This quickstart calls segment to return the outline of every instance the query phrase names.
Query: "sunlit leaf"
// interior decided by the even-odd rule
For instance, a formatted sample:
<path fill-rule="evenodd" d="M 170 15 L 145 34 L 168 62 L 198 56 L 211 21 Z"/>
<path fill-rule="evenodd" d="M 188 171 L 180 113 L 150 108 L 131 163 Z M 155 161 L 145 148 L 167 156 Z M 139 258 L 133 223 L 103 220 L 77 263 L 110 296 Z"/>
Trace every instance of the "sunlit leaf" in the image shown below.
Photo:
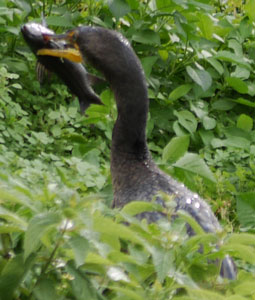
<path fill-rule="evenodd" d="M 158 249 L 154 247 L 152 249 L 152 256 L 154 265 L 157 273 L 158 279 L 161 283 L 162 283 L 169 272 L 172 266 L 174 258 L 173 252 L 167 249 Z"/>
<path fill-rule="evenodd" d="M 184 96 L 191 90 L 192 86 L 191 84 L 187 84 L 179 86 L 172 91 L 169 95 L 169 99 L 170 101 L 174 101 Z"/>
<path fill-rule="evenodd" d="M 191 79 L 201 87 L 204 91 L 208 90 L 212 83 L 212 79 L 210 75 L 207 71 L 203 70 L 195 69 L 189 66 L 185 68 L 187 69 L 186 70 Z"/>
<path fill-rule="evenodd" d="M 215 179 L 212 173 L 208 167 L 205 163 L 198 155 L 190 153 L 186 153 L 183 157 L 178 160 L 174 165 L 174 167 L 182 169 L 188 171 L 192 173 L 197 174 L 213 182 L 215 182 Z"/>
<path fill-rule="evenodd" d="M 28 259 L 25 263 L 24 258 L 22 254 L 20 254 L 16 256 L 11 258 L 7 263 L 2 270 L 0 278 L 1 278 L 0 283 L 0 299 L 3 300 L 12 300 L 15 291 L 18 287 L 22 281 L 25 275 L 31 266 L 32 261 L 33 263 L 33 258 Z"/>
<path fill-rule="evenodd" d="M 244 6 L 245 11 L 249 18 L 253 21 L 255 20 L 255 1 L 253 0 L 247 0 Z"/>
<path fill-rule="evenodd" d="M 253 119 L 249 116 L 245 114 L 241 114 L 238 119 L 237 122 L 237 127 L 242 129 L 248 131 L 252 130 L 253 126 Z"/>
<path fill-rule="evenodd" d="M 160 39 L 159 34 L 151 30 L 147 29 L 145 30 L 136 32 L 132 37 L 132 40 L 143 44 L 154 44 L 159 45 L 160 43 Z"/>
<path fill-rule="evenodd" d="M 225 51 L 219 51 L 214 57 L 220 60 L 230 62 L 241 65 L 242 66 L 250 70 L 251 68 L 249 63 L 245 61 L 246 60 L 242 57 L 238 56 L 235 54 L 229 51 L 223 50 Z"/>
<path fill-rule="evenodd" d="M 147 211 L 151 211 L 160 210 L 163 208 L 160 206 L 152 202 L 140 201 L 133 201 L 125 205 L 121 211 L 122 212 L 129 215 L 134 216 L 138 214 Z"/>
<path fill-rule="evenodd" d="M 42 214 L 38 215 L 37 215 L 29 222 L 27 232 L 26 230 L 24 244 L 25 256 L 25 260 L 33 251 L 37 250 L 38 247 L 40 243 L 40 240 L 47 230 L 54 226 L 56 226 L 60 223 L 61 219 L 61 217 L 56 213 L 50 212 Z"/>
<path fill-rule="evenodd" d="M 89 244 L 88 240 L 80 236 L 73 236 L 68 242 L 72 248 L 74 252 L 75 262 L 77 267 L 78 267 L 83 264 L 84 264 L 86 256 L 89 250 Z"/>
<path fill-rule="evenodd" d="M 38 284 L 36 286 L 34 290 L 34 294 L 35 294 L 37 299 L 39 300 L 43 300 L 47 299 L 51 300 L 55 300 L 58 298 L 53 281 L 52 281 L 48 279 L 42 279 L 44 280 L 40 280 Z"/>
<path fill-rule="evenodd" d="M 142 59 L 141 60 L 142 65 L 146 76 L 149 77 L 151 73 L 153 65 L 155 64 L 158 58 L 159 57 L 153 56 L 149 56 L 151 57 L 146 57 Z"/>
<path fill-rule="evenodd" d="M 231 87 L 240 93 L 244 94 L 248 93 L 248 87 L 245 82 L 238 78 L 232 77 L 227 77 L 226 80 Z"/>
<path fill-rule="evenodd" d="M 125 0 L 108 0 L 108 3 L 110 10 L 115 17 L 119 18 L 125 15 L 130 12 L 130 8 L 128 4 Z"/>
<path fill-rule="evenodd" d="M 185 110 L 185 111 L 174 112 L 177 117 L 178 117 L 178 121 L 188 132 L 193 133 L 196 131 L 197 125 L 197 121 L 193 114 L 193 113 L 190 112 Z"/>
<path fill-rule="evenodd" d="M 255 227 L 255 203 L 254 201 L 255 197 L 255 193 L 253 192 L 246 192 L 248 193 L 243 193 L 237 196 L 237 213 L 239 221 L 243 227 Z"/>
<path fill-rule="evenodd" d="M 185 136 L 176 137 L 172 138 L 170 142 L 167 144 L 163 150 L 162 159 L 165 162 L 169 160 L 170 162 L 174 162 L 184 155 L 188 149 L 190 139 L 188 135 L 183 135 Z"/>

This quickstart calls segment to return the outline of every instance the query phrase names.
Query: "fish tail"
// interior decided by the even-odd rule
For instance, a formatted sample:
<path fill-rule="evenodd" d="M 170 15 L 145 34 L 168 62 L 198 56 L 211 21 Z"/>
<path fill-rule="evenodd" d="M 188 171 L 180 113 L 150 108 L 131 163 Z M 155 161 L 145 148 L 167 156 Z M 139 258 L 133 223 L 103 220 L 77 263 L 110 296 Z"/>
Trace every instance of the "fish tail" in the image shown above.
<path fill-rule="evenodd" d="M 236 267 L 231 257 L 227 255 L 223 260 L 221 265 L 221 269 L 220 273 L 223 278 L 227 278 L 232 280 L 236 278 Z"/>
<path fill-rule="evenodd" d="M 95 94 L 93 94 L 86 98 L 80 97 L 79 98 L 80 109 L 82 114 L 84 113 L 87 108 L 88 108 L 91 103 L 101 105 L 103 104 L 100 98 Z"/>

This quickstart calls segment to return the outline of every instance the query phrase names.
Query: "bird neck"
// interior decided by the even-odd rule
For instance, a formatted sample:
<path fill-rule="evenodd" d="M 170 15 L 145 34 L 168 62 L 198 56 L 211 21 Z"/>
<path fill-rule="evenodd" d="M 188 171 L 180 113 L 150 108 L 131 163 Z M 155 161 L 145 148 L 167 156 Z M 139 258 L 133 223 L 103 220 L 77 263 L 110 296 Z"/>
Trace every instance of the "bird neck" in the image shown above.
<path fill-rule="evenodd" d="M 117 81 L 112 80 L 111 84 L 113 89 L 117 105 L 118 116 L 113 130 L 112 147 L 112 157 L 119 155 L 124 154 L 132 159 L 145 160 L 148 156 L 148 150 L 146 140 L 146 126 L 149 102 L 148 99 L 146 83 L 143 74 L 138 72 L 122 79 L 119 77 Z"/>

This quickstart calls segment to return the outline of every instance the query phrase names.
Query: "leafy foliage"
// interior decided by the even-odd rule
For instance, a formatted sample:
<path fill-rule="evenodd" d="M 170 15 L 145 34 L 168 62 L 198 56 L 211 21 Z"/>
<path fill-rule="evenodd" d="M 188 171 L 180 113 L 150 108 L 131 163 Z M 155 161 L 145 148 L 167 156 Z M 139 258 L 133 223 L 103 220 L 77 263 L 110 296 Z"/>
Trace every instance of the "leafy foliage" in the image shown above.
<path fill-rule="evenodd" d="M 255 170 L 254 85 L 255 40 L 253 26 L 255 1 L 207 1 L 125 0 L 93 1 L 52 1 L 0 0 L 0 22 L 1 26 L 0 47 L 0 191 L 0 299 L 115 299 L 251 299 L 254 295 L 255 237 L 254 174 Z M 41 87 L 35 76 L 35 59 L 20 36 L 20 25 L 29 21 L 41 22 L 42 13 L 49 27 L 58 32 L 83 24 L 97 25 L 115 29 L 123 33 L 130 41 L 142 63 L 148 83 L 150 100 L 150 114 L 147 129 L 149 147 L 155 159 L 162 169 L 208 199 L 224 226 L 223 233 L 205 234 L 194 220 L 181 211 L 176 221 L 170 222 L 174 210 L 172 198 L 165 195 L 167 206 L 164 210 L 168 218 L 154 225 L 135 219 L 136 214 L 145 211 L 164 209 L 153 203 L 134 202 L 119 210 L 111 209 L 112 194 L 109 163 L 111 136 L 116 110 L 112 93 L 108 87 L 98 91 L 105 106 L 91 106 L 84 117 L 80 114 L 78 102 L 53 74 Z M 207 261 L 221 260 L 227 253 L 234 257 L 239 270 L 237 280 L 229 282 L 218 277 L 220 267 Z M 187 221 L 198 235 L 188 239 L 185 230 Z"/>

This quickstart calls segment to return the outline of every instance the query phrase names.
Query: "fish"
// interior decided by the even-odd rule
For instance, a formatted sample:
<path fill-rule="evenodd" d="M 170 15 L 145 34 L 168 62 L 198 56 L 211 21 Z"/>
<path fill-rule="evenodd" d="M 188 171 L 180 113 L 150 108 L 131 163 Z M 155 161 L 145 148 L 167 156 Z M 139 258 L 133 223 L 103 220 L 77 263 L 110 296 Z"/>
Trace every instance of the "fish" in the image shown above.
<path fill-rule="evenodd" d="M 72 61 L 68 58 L 62 58 L 51 56 L 53 55 L 47 55 L 48 48 L 52 50 L 57 49 L 60 51 L 65 52 L 69 45 L 65 41 L 56 43 L 44 37 L 48 35 L 55 35 L 54 31 L 41 24 L 33 22 L 24 24 L 21 28 L 21 32 L 26 42 L 37 58 L 37 64 L 36 69 L 37 73 L 37 77 L 40 83 L 43 83 L 44 74 L 48 71 L 56 74 L 66 85 L 70 89 L 71 93 L 77 96 L 79 100 L 81 114 L 84 113 L 91 103 L 101 105 L 102 103 L 100 98 L 94 91 L 91 86 L 92 85 L 104 82 L 104 79 L 101 78 L 87 72 L 82 63 L 82 58 L 78 50 L 74 49 L 72 51 L 68 50 L 68 55 L 72 55 Z M 36 55 L 39 50 L 46 54 L 42 55 Z"/>

